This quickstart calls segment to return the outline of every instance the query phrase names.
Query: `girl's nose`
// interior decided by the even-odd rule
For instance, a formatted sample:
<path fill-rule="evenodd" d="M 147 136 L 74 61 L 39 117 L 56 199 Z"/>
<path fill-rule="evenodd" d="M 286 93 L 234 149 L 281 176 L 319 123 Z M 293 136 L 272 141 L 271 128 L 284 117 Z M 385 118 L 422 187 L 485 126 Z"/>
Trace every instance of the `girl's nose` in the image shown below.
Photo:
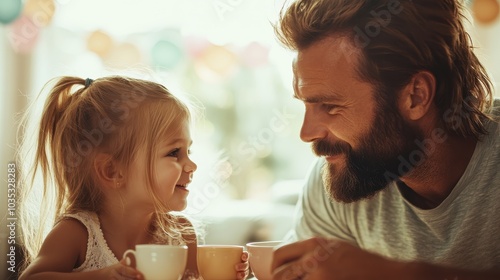
<path fill-rule="evenodd" d="M 194 161 L 189 160 L 184 166 L 183 171 L 188 173 L 192 173 L 192 172 L 196 171 L 197 167 L 196 163 L 192 162 Z"/>

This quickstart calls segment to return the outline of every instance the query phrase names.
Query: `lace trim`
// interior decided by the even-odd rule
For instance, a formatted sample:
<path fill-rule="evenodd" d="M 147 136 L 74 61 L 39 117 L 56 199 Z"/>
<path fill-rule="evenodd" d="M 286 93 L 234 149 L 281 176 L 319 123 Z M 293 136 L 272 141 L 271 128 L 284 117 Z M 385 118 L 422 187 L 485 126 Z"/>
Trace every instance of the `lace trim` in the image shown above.
<path fill-rule="evenodd" d="M 76 220 L 83 224 L 86 228 L 88 233 L 87 248 L 85 259 L 81 265 L 72 270 L 76 272 L 96 270 L 110 266 L 119 262 L 119 260 L 109 247 L 103 233 L 98 215 L 93 212 L 80 212 L 73 214 L 67 214 L 62 217 L 62 219 L 71 218 Z M 154 224 L 153 229 L 153 243 L 159 244 L 182 245 L 186 245 L 178 240 L 174 240 L 170 237 L 160 233 L 159 229 Z"/>
<path fill-rule="evenodd" d="M 98 238 L 103 241 L 101 245 L 103 245 L 104 249 L 109 255 L 113 257 L 113 259 L 115 262 L 119 262 L 119 260 L 109 247 L 107 242 L 102 231 L 102 226 L 101 228 L 99 217 L 98 218 L 97 214 L 93 213 L 93 217 L 92 217 L 98 226 L 98 232 L 97 234 L 99 235 Z"/>
<path fill-rule="evenodd" d="M 77 220 L 83 224 L 86 228 L 88 233 L 87 249 L 84 262 L 78 267 L 72 270 L 76 272 L 95 270 L 112 265 L 118 262 L 118 260 L 114 254 L 110 249 L 105 239 L 100 226 L 100 222 L 96 214 L 92 212 L 82 212 L 74 214 L 67 214 L 62 218 L 72 218 Z"/>

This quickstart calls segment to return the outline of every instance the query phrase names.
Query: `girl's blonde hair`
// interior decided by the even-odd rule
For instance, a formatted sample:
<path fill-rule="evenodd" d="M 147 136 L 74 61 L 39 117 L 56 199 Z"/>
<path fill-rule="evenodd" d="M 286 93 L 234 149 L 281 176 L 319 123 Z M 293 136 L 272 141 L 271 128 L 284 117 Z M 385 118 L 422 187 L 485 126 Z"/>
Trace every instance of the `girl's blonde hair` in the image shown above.
<path fill-rule="evenodd" d="M 47 232 L 44 229 L 66 213 L 85 211 L 99 212 L 102 208 L 103 194 L 94 171 L 94 160 L 97 153 L 109 154 L 109 160 L 117 163 L 126 171 L 140 148 L 146 151 L 146 159 L 145 170 L 148 183 L 147 188 L 153 199 L 156 212 L 155 224 L 164 240 L 170 240 L 176 243 L 185 243 L 183 236 L 194 234 L 194 229 L 182 218 L 177 214 L 169 213 L 168 205 L 161 203 L 155 192 L 154 155 L 160 142 L 166 138 L 174 136 L 182 123 L 191 119 L 189 108 L 160 84 L 143 80 L 118 76 L 98 78 L 93 82 L 76 77 L 61 77 L 51 90 L 44 107 L 35 148 L 31 146 L 33 160 L 32 165 L 20 170 L 22 179 L 21 194 L 21 211 L 22 239 L 27 257 L 25 264 L 29 263 L 38 252 Z M 24 161 L 31 156 L 27 141 L 21 147 L 20 161 Z M 36 186 L 42 181 L 43 185 L 38 193 Z M 29 139 L 26 131 L 23 138 Z"/>

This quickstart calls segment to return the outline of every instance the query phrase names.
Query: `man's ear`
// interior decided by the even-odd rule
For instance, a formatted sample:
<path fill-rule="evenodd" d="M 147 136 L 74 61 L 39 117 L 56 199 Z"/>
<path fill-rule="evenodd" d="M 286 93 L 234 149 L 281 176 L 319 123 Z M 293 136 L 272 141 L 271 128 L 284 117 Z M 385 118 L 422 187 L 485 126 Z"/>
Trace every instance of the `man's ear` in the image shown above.
<path fill-rule="evenodd" d="M 436 80 L 434 75 L 427 71 L 420 71 L 413 76 L 408 84 L 403 89 L 400 94 L 398 101 L 400 113 L 406 120 L 413 121 L 419 120 L 427 115 L 434 101 L 436 89 Z"/>
<path fill-rule="evenodd" d="M 101 186 L 107 189 L 116 189 L 122 187 L 124 183 L 123 173 L 120 166 L 112 159 L 111 155 L 104 153 L 98 153 L 94 161 L 94 169 L 97 179 Z"/>

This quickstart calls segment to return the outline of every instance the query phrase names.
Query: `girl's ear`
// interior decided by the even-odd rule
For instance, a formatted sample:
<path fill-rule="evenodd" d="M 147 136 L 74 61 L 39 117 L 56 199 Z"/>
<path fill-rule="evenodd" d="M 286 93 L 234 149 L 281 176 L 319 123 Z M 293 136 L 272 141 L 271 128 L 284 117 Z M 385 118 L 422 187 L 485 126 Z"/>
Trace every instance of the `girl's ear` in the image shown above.
<path fill-rule="evenodd" d="M 112 159 L 111 155 L 104 153 L 98 153 L 94 161 L 94 169 L 97 179 L 101 186 L 107 189 L 115 189 L 119 188 L 123 186 L 123 174 L 119 165 Z"/>

